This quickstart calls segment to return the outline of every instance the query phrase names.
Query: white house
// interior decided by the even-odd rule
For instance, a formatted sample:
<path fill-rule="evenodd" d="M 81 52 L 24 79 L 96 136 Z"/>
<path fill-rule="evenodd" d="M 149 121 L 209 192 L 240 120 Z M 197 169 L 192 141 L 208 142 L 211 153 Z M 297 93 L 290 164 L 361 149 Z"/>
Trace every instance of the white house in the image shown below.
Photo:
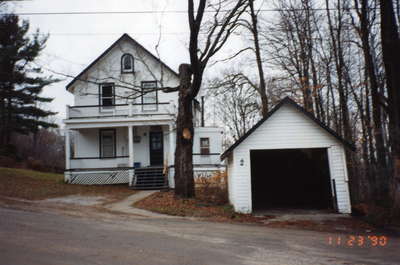
<path fill-rule="evenodd" d="M 175 121 L 177 112 L 178 92 L 166 93 L 162 91 L 162 87 L 176 87 L 179 83 L 178 74 L 152 54 L 128 35 L 124 34 L 67 85 L 66 89 L 74 95 L 74 106 L 67 106 L 67 113 L 64 121 L 66 133 L 66 164 L 65 179 L 68 183 L 91 184 L 104 184 L 127 183 L 138 188 L 147 188 L 174 187 L 173 177 L 175 141 Z M 201 108 L 197 99 L 193 105 L 195 130 L 193 154 L 195 174 L 209 174 L 221 166 L 220 159 L 222 144 L 222 128 L 201 127 Z"/>
<path fill-rule="evenodd" d="M 332 130 L 323 124 L 312 115 L 289 98 L 285 98 L 274 109 L 221 155 L 221 159 L 226 159 L 227 161 L 229 199 L 235 210 L 239 212 L 249 213 L 267 208 L 313 208 L 334 209 L 341 213 L 350 213 L 351 209 L 345 153 L 345 147 L 354 150 L 353 145 L 349 143 Z"/>

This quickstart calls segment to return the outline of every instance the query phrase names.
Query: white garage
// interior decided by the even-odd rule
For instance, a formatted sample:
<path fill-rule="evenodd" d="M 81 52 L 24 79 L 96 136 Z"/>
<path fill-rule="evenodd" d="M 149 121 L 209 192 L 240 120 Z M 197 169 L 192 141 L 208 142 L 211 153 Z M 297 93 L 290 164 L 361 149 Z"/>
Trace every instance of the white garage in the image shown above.
<path fill-rule="evenodd" d="M 274 107 L 267 116 L 259 122 L 220 156 L 222 160 L 227 159 L 227 166 L 229 199 L 236 212 L 249 213 L 258 210 L 277 208 L 332 209 L 341 213 L 351 213 L 351 208 L 345 152 L 345 147 L 354 151 L 354 146 L 322 123 L 303 108 L 287 97 Z"/>

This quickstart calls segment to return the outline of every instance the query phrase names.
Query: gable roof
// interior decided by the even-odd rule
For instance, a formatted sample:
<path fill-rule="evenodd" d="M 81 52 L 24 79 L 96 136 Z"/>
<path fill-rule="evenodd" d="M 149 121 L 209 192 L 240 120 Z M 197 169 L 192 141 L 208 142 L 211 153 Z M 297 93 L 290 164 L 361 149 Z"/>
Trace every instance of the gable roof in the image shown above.
<path fill-rule="evenodd" d="M 145 48 L 126 33 L 125 33 L 117 40 L 89 65 L 80 73 L 70 82 L 66 85 L 66 89 L 68 90 L 68 88 L 72 86 L 74 82 L 78 80 L 93 66 L 110 51 L 122 40 L 125 39 L 132 42 L 137 46 L 144 50 L 147 53 L 153 58 L 178 77 L 178 73 L 173 70 L 167 65 L 163 62 L 157 57 Z"/>
<path fill-rule="evenodd" d="M 294 107 L 313 121 L 330 134 L 338 140 L 345 146 L 354 151 L 356 150 L 354 144 L 348 141 L 342 137 L 336 132 L 330 128 L 318 119 L 310 112 L 306 110 L 290 98 L 286 97 L 278 103 L 268 114 L 257 123 L 241 137 L 232 145 L 221 155 L 221 160 L 223 160 L 242 142 L 252 133 L 259 127 L 267 120 L 278 110 L 284 105 L 288 104 Z"/>

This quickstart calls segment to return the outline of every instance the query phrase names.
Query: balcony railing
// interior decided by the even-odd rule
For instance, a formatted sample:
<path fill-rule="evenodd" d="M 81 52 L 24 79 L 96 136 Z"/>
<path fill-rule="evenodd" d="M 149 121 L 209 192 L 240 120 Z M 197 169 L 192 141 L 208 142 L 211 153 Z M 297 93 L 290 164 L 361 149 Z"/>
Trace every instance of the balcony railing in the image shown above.
<path fill-rule="evenodd" d="M 159 115 L 174 114 L 176 113 L 175 106 L 174 102 L 164 102 L 162 103 L 140 103 L 120 104 L 110 105 L 112 106 L 95 105 L 67 106 L 66 119 L 91 118 L 121 117 L 132 117 L 138 115 Z"/>

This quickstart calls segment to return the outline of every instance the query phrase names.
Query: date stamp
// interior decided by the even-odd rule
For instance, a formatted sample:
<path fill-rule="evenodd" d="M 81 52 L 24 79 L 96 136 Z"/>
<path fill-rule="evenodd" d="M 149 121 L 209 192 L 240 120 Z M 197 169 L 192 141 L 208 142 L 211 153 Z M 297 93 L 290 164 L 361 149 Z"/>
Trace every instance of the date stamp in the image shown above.
<path fill-rule="evenodd" d="M 387 236 L 379 235 L 350 235 L 348 236 L 328 236 L 327 240 L 327 244 L 333 246 L 358 247 L 384 247 L 388 245 L 389 240 Z"/>

